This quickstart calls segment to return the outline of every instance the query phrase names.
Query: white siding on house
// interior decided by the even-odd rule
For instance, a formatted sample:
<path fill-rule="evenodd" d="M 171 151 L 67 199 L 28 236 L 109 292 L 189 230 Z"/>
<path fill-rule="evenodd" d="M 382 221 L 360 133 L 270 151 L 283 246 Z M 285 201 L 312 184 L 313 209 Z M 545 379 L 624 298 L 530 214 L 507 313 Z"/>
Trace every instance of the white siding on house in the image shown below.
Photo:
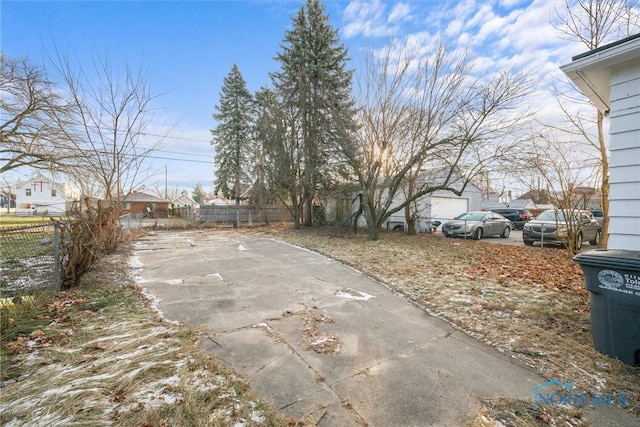
<path fill-rule="evenodd" d="M 50 179 L 40 174 L 36 174 L 27 181 L 17 184 L 15 188 L 16 200 L 16 215 L 40 215 L 57 216 L 65 214 L 69 207 L 71 201 L 75 200 L 74 195 L 68 195 L 71 191 L 67 189 L 66 185 L 54 182 Z"/>
<path fill-rule="evenodd" d="M 611 184 L 610 197 L 610 223 L 608 248 L 612 249 L 633 250 L 640 251 L 640 59 L 628 62 L 625 66 L 614 69 L 611 76 L 610 111 L 611 124 L 610 129 L 610 180 Z"/>

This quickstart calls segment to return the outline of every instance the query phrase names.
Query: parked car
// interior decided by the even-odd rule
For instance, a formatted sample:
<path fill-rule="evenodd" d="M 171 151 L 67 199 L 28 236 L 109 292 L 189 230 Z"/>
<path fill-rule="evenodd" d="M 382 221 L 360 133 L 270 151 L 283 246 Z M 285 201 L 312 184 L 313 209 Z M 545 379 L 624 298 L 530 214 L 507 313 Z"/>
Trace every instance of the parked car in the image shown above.
<path fill-rule="evenodd" d="M 569 236 L 570 231 L 563 211 L 555 210 L 546 210 L 539 215 L 534 219 L 525 224 L 523 230 L 523 240 L 525 245 L 533 245 L 534 242 L 540 242 L 567 245 L 573 237 L 574 249 L 579 250 L 582 246 L 584 240 L 595 246 L 599 243 L 601 234 L 601 228 L 598 222 L 591 212 L 584 210 L 577 210 L 572 213 L 571 218 L 573 229 L 573 236 Z"/>
<path fill-rule="evenodd" d="M 447 237 L 469 237 L 478 240 L 485 236 L 498 235 L 505 238 L 509 237 L 512 226 L 511 221 L 497 213 L 496 212 L 470 212 L 464 213 L 458 216 L 452 221 L 446 222 L 442 225 L 442 232 Z"/>
<path fill-rule="evenodd" d="M 600 225 L 601 229 L 603 225 L 603 218 L 604 220 L 603 214 L 603 210 L 590 210 L 590 211 L 594 216 Z"/>
<path fill-rule="evenodd" d="M 522 229 L 526 222 L 532 219 L 532 215 L 529 211 L 525 209 L 505 208 L 496 208 L 494 209 L 490 209 L 490 211 L 497 213 L 503 216 L 511 221 L 514 229 Z"/>

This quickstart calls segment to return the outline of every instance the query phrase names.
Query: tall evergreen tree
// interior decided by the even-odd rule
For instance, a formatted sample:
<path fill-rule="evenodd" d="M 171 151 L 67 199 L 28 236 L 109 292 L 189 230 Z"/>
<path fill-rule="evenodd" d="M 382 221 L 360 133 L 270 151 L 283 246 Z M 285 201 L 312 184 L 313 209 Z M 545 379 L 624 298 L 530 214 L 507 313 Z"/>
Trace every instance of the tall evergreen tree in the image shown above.
<path fill-rule="evenodd" d="M 296 125 L 295 115 L 291 108 L 286 107 L 281 97 L 274 91 L 267 88 L 263 88 L 255 94 L 257 118 L 255 132 L 256 143 L 261 147 L 259 151 L 263 157 L 262 161 L 264 184 L 269 194 L 283 202 L 291 212 L 295 227 L 300 228 L 302 216 L 302 175 L 301 171 L 302 159 L 302 153 Z"/>
<path fill-rule="evenodd" d="M 242 192 L 242 185 L 250 183 L 249 172 L 251 147 L 253 98 L 236 64 L 234 64 L 229 74 L 224 79 L 220 95 L 219 104 L 215 107 L 216 113 L 212 114 L 218 125 L 211 130 L 213 137 L 212 144 L 215 148 L 215 192 L 221 192 L 227 198 L 235 200 L 239 204 Z"/>
<path fill-rule="evenodd" d="M 317 192 L 322 187 L 329 187 L 337 171 L 334 154 L 337 147 L 342 144 L 353 127 L 354 103 L 351 94 L 352 71 L 347 69 L 347 49 L 339 40 L 337 32 L 330 24 L 324 7 L 319 0 L 308 0 L 292 20 L 293 28 L 286 32 L 281 49 L 276 58 L 281 64 L 281 70 L 271 75 L 276 90 L 283 99 L 284 107 L 292 111 L 295 123 L 287 129 L 291 137 L 298 139 L 298 144 L 302 152 L 302 165 L 300 172 L 302 179 L 302 203 L 304 207 L 304 225 L 311 226 L 313 219 L 313 202 Z"/>

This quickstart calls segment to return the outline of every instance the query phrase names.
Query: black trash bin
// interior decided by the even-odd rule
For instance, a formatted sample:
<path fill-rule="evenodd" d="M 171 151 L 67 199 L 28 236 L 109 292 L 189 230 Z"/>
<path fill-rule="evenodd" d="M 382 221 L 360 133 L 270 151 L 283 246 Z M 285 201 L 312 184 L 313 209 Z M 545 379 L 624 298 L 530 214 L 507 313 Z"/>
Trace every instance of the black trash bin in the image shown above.
<path fill-rule="evenodd" d="M 585 276 L 586 286 L 590 294 L 590 303 L 592 330 L 594 346 L 598 351 L 615 357 L 627 364 L 634 366 L 640 365 L 640 251 L 618 250 L 593 250 L 576 255 L 573 260 L 580 265 Z"/>

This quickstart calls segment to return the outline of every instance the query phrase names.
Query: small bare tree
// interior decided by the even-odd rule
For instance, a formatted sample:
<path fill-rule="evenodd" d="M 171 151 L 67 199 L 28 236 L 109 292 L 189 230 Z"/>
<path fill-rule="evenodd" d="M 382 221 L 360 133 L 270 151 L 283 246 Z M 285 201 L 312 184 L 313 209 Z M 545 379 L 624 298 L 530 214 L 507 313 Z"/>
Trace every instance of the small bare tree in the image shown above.
<path fill-rule="evenodd" d="M 149 177 L 150 172 L 147 162 L 149 154 L 159 147 L 164 138 L 160 137 L 153 141 L 143 140 L 145 130 L 151 119 L 152 102 L 156 97 L 150 93 L 147 75 L 140 70 L 133 70 L 126 64 L 121 71 L 115 71 L 108 57 L 98 58 L 94 64 L 93 74 L 89 74 L 83 66 L 74 66 L 67 56 L 63 56 L 58 53 L 55 58 L 50 58 L 50 62 L 66 86 L 75 112 L 75 121 L 70 128 L 74 133 L 67 136 L 73 143 L 73 147 L 80 155 L 76 166 L 67 170 L 68 174 L 80 181 L 88 179 L 99 184 L 103 199 L 119 201 Z"/>
<path fill-rule="evenodd" d="M 609 42 L 622 38 L 640 31 L 640 11 L 637 0 L 628 1 L 610 0 L 577 0 L 577 2 L 565 1 L 563 10 L 556 10 L 556 16 L 552 23 L 553 27 L 569 40 L 579 41 L 589 50 L 595 49 Z M 603 218 L 603 232 L 599 247 L 606 247 L 608 242 L 609 210 L 609 190 L 608 141 L 604 133 L 604 116 L 602 111 L 597 110 L 592 119 L 576 113 L 563 105 L 579 102 L 574 99 L 563 97 L 559 97 L 563 113 L 569 125 L 561 130 L 570 134 L 579 135 L 589 151 L 594 153 L 599 160 L 600 186 L 602 198 Z"/>
<path fill-rule="evenodd" d="M 593 164 L 589 164 L 582 154 L 582 142 L 576 139 L 558 139 L 564 135 L 547 128 L 546 132 L 535 134 L 535 143 L 526 145 L 519 157 L 522 169 L 532 170 L 540 180 L 542 185 L 546 187 L 551 203 L 566 221 L 565 231 L 558 228 L 559 238 L 564 238 L 569 252 L 574 255 L 580 248 L 582 244 L 582 236 L 578 211 L 585 208 L 593 192 L 584 191 L 592 186 L 597 179 L 593 174 L 585 174 L 585 171 L 592 170 Z M 598 233 L 591 244 L 598 243 L 601 238 L 602 234 Z"/>
<path fill-rule="evenodd" d="M 43 69 L 32 64 L 26 59 L 12 59 L 0 53 L 1 70 L 0 75 L 0 163 L 0 174 L 16 168 L 28 167 L 50 170 L 60 168 L 76 154 L 71 150 L 67 127 L 71 119 L 71 109 L 69 104 L 59 93 L 53 82 L 48 79 Z"/>
<path fill-rule="evenodd" d="M 405 45 L 395 50 L 393 44 L 385 52 L 369 55 L 357 80 L 359 92 L 359 121 L 361 128 L 354 133 L 351 143 L 343 145 L 342 154 L 351 166 L 360 186 L 363 213 L 366 217 L 369 239 L 379 239 L 379 229 L 391 215 L 404 209 L 410 228 L 414 228 L 416 215 L 410 209 L 419 198 L 439 190 L 447 190 L 460 196 L 471 179 L 495 160 L 517 127 L 528 115 L 517 110 L 518 103 L 530 90 L 525 75 L 502 72 L 489 76 L 472 77 L 472 61 L 468 56 L 447 51 L 441 42 L 429 47 Z M 425 168 L 437 171 L 431 174 L 424 175 Z"/>

